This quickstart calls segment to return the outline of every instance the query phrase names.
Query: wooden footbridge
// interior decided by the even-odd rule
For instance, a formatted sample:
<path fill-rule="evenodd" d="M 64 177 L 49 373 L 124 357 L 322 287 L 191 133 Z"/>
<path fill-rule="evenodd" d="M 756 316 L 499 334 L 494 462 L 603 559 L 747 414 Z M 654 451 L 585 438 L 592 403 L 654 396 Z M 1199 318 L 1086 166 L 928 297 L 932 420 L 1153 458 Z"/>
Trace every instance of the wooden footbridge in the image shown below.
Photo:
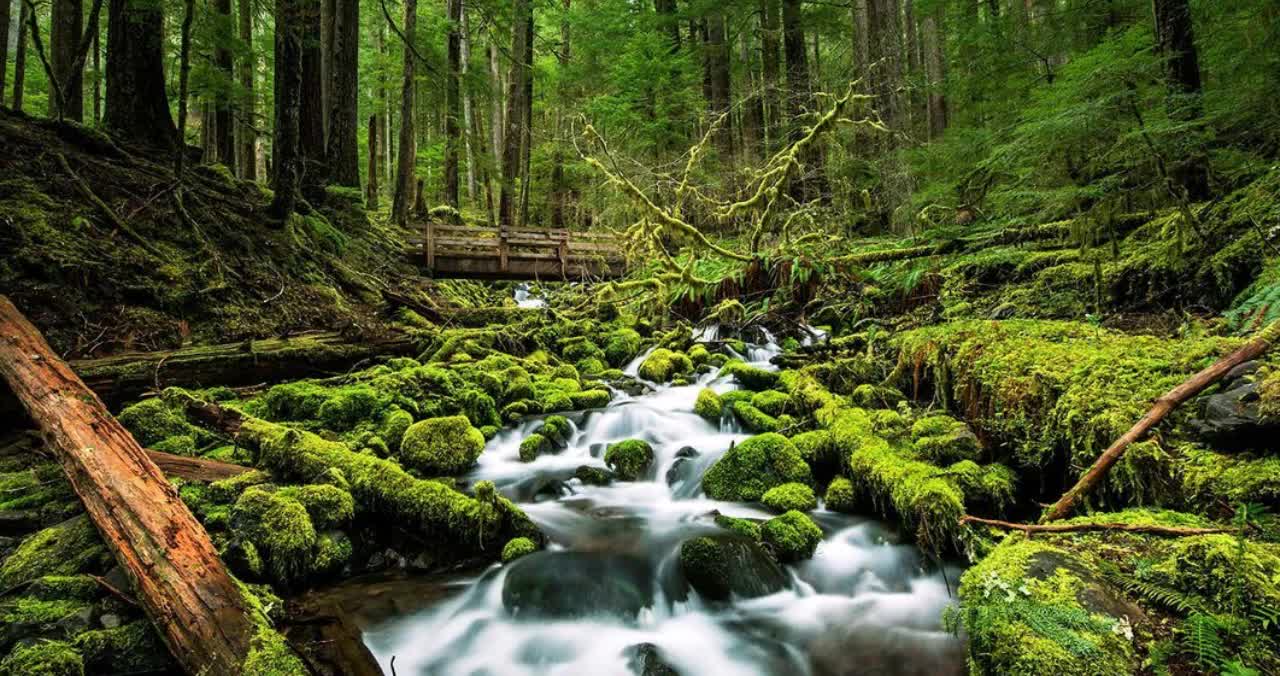
<path fill-rule="evenodd" d="M 566 281 L 616 279 L 626 274 L 621 241 L 610 235 L 561 229 L 513 228 L 505 227 L 491 228 L 448 225 L 429 222 L 425 224 L 423 240 L 415 243 L 411 254 L 431 277 L 465 279 Z"/>

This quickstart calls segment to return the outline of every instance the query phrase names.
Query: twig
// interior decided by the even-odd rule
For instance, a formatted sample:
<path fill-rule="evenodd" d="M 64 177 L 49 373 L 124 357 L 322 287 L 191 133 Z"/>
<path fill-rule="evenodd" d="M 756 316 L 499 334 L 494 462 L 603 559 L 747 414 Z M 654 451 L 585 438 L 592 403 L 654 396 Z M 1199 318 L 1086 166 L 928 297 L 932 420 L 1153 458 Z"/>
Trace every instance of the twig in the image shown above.
<path fill-rule="evenodd" d="M 63 153 L 54 153 L 59 165 L 73 180 L 79 192 L 95 206 L 111 223 L 114 227 L 127 235 L 146 251 L 163 260 L 167 258 L 164 253 L 126 224 L 92 189 L 71 167 Z"/>
<path fill-rule="evenodd" d="M 100 586 L 113 595 L 132 606 L 139 607 L 138 601 L 121 590 L 112 585 L 103 578 L 95 575 L 90 575 L 91 578 Z"/>

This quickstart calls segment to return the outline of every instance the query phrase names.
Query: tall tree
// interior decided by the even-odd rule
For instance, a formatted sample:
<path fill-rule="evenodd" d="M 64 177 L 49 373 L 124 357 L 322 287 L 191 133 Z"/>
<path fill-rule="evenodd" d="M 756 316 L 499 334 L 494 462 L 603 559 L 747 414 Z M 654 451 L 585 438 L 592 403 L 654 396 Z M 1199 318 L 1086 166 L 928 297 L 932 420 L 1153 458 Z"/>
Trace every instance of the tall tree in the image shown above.
<path fill-rule="evenodd" d="M 527 135 L 526 98 L 532 83 L 531 63 L 526 58 L 531 49 L 531 27 L 533 19 L 530 0 L 514 0 L 511 55 L 512 63 L 510 71 L 505 119 L 506 123 L 502 143 L 502 185 L 499 204 L 499 219 L 501 224 L 512 225 L 520 194 L 518 181 L 522 173 L 524 141 Z"/>
<path fill-rule="evenodd" d="M 75 67 L 83 30 L 83 0 L 53 0 L 51 7 L 50 53 L 50 66 L 61 90 L 60 95 L 49 95 L 49 116 L 83 122 L 83 86 L 82 69 Z M 63 108 L 58 110 L 60 101 Z"/>
<path fill-rule="evenodd" d="M 407 223 L 414 202 L 416 155 L 416 143 L 414 127 L 414 104 L 416 92 L 416 63 L 412 45 L 416 43 L 417 27 L 417 0 L 405 0 L 403 32 L 403 79 L 401 99 L 398 159 L 392 209 L 393 221 L 402 224 Z"/>
<path fill-rule="evenodd" d="M 766 123 L 766 134 L 769 150 L 776 148 L 781 137 L 781 77 L 779 0 L 760 0 L 761 25 L 762 73 L 764 84 L 764 112 Z"/>
<path fill-rule="evenodd" d="M 367 141 L 368 149 L 368 162 L 366 196 L 366 207 L 371 210 L 377 210 L 379 202 L 379 184 L 380 164 L 379 159 L 380 153 L 379 124 L 380 116 L 376 113 L 370 116 L 368 123 Z"/>
<path fill-rule="evenodd" d="M 455 208 L 459 207 L 460 181 L 460 151 L 463 131 L 462 120 L 461 81 L 462 37 L 461 32 L 464 7 L 464 0 L 446 0 L 448 24 L 446 49 L 447 53 L 448 71 L 446 75 L 445 132 L 444 179 L 444 199 L 446 204 Z"/>
<path fill-rule="evenodd" d="M 802 122 L 812 111 L 812 89 L 807 58 L 808 50 L 803 26 L 800 0 L 782 0 L 783 43 L 786 60 L 786 74 L 788 94 L 788 112 L 791 122 L 789 135 L 793 141 L 803 135 L 805 128 Z M 820 197 L 822 193 L 822 177 L 821 157 L 816 147 L 811 145 L 802 160 L 804 175 L 791 182 L 790 190 L 792 198 L 802 202 Z"/>
<path fill-rule="evenodd" d="M 470 84 L 471 38 L 468 12 L 464 2 L 461 12 L 461 70 L 460 75 L 463 85 L 462 99 L 463 107 L 464 139 L 467 173 L 467 193 L 469 202 L 474 203 L 477 195 L 476 144 L 473 140 L 476 128 L 475 119 L 476 112 L 473 93 Z"/>
<path fill-rule="evenodd" d="M 17 46 L 15 55 L 13 109 L 17 111 L 23 111 L 23 102 L 25 78 L 25 72 L 28 14 L 29 10 L 26 2 L 14 0 L 19 2 L 20 7 Z"/>
<path fill-rule="evenodd" d="M 239 81 L 243 97 L 239 110 L 240 115 L 237 138 L 238 172 L 241 178 L 247 180 L 257 180 L 257 132 L 255 122 L 257 106 L 255 87 L 256 53 L 253 42 L 254 0 L 239 0 L 238 15 L 239 36 L 243 52 L 238 65 Z"/>
<path fill-rule="evenodd" d="M 274 57 L 275 61 L 274 110 L 273 175 L 272 186 L 276 192 L 270 209 L 274 216 L 283 220 L 296 211 L 302 160 L 300 154 L 300 100 L 303 94 L 302 73 L 303 32 L 306 24 L 304 3 L 308 0 L 275 0 L 275 34 Z"/>
<path fill-rule="evenodd" d="M 1201 99 L 1202 83 L 1189 0 L 1154 0 L 1153 5 L 1158 50 L 1164 59 L 1166 79 L 1170 94 L 1169 101 L 1170 117 L 1189 124 L 1201 117 L 1202 107 Z M 1193 143 L 1189 152 L 1183 153 L 1183 159 L 1172 168 L 1173 177 L 1186 193 L 1188 200 L 1199 201 L 1209 197 L 1209 177 L 1207 156 L 1198 143 Z"/>
<path fill-rule="evenodd" d="M 6 98 L 7 63 L 10 31 L 11 27 L 11 0 L 0 0 L 0 37 L 0 73 L 0 106 L 4 105 Z"/>
<path fill-rule="evenodd" d="M 763 79 L 757 80 L 757 62 L 752 52 L 752 38 L 749 31 L 743 31 L 739 39 L 740 50 L 744 73 L 744 85 L 743 89 L 747 92 L 742 105 L 741 125 L 743 153 L 761 155 L 765 148 L 765 120 Z"/>
<path fill-rule="evenodd" d="M 561 43 L 558 52 L 558 60 L 561 72 L 558 88 L 561 105 L 557 106 L 555 121 L 556 143 L 554 151 L 549 202 L 552 228 L 565 228 L 565 213 L 568 201 L 564 172 L 563 140 L 561 136 L 563 132 L 563 109 L 569 98 L 565 72 L 568 68 L 571 56 L 571 39 L 569 17 L 571 6 L 571 0 L 563 0 L 563 10 L 560 27 Z"/>
<path fill-rule="evenodd" d="M 231 43 L 234 33 L 231 0 L 213 0 L 211 6 L 215 15 L 216 28 L 215 35 L 215 46 L 213 55 L 214 65 L 222 77 L 222 81 L 215 91 L 212 103 L 213 112 L 212 137 L 213 157 L 205 159 L 220 163 L 229 168 L 235 167 L 235 151 L 232 101 L 230 95 L 230 86 L 234 79 Z"/>
<path fill-rule="evenodd" d="M 927 120 L 928 138 L 931 142 L 941 137 L 948 124 L 948 115 L 945 82 L 946 76 L 944 51 L 945 47 L 942 29 L 942 8 L 937 8 L 922 20 L 922 40 L 925 77 L 927 85 Z"/>
<path fill-rule="evenodd" d="M 178 145 L 177 131 L 170 113 L 163 67 L 163 32 L 164 18 L 161 4 L 150 0 L 111 0 L 109 5 L 106 76 L 106 96 L 103 126 L 122 139 L 142 145 L 168 149 Z"/>
<path fill-rule="evenodd" d="M 723 159 L 729 159 L 735 154 L 734 140 L 730 67 L 730 56 L 725 15 L 722 9 L 714 8 L 706 19 L 707 31 L 706 53 L 707 69 L 710 76 L 710 108 L 713 121 L 724 116 L 715 136 L 715 143 Z"/>
<path fill-rule="evenodd" d="M 358 99 L 359 41 L 360 23 L 359 0 L 343 0 L 335 5 L 332 20 L 331 54 L 329 58 L 328 96 L 329 102 L 327 151 L 328 179 L 334 185 L 359 188 L 360 184 L 359 152 L 357 139 L 359 123 Z"/>
<path fill-rule="evenodd" d="M 324 119 L 327 106 L 324 98 L 323 53 L 321 36 L 322 18 L 322 0 L 300 0 L 303 37 L 301 61 L 302 73 L 302 88 L 300 105 L 299 134 L 300 151 L 303 162 L 301 180 L 303 194 L 309 199 L 322 200 L 324 186 L 327 180 L 326 153 L 326 141 Z"/>

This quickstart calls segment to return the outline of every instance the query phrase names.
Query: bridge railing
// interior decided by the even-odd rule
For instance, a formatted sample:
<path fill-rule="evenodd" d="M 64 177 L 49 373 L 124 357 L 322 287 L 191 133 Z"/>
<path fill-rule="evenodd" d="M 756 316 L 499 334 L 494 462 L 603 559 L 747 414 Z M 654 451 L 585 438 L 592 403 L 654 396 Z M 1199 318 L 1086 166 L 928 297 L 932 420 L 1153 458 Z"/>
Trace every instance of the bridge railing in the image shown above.
<path fill-rule="evenodd" d="M 441 269 L 440 262 L 470 261 L 493 276 L 511 275 L 528 275 L 530 270 L 568 278 L 573 273 L 615 277 L 623 259 L 621 245 L 612 235 L 556 229 L 457 226 L 428 222 L 425 226 L 424 250 L 427 269 L 434 271 Z"/>

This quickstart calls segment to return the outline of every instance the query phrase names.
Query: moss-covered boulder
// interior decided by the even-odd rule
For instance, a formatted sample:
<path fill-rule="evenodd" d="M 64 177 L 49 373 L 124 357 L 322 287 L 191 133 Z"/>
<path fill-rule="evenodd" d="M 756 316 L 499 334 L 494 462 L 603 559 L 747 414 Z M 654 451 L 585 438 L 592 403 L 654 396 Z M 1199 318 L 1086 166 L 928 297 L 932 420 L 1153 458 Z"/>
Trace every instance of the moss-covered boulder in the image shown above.
<path fill-rule="evenodd" d="M 963 460 L 977 460 L 981 450 L 977 437 L 966 424 L 947 415 L 933 415 L 919 419 L 912 425 L 911 436 L 914 447 L 920 455 L 936 463 L 948 463 Z"/>
<path fill-rule="evenodd" d="M 460 474 L 471 467 L 484 449 L 485 443 L 483 435 L 463 416 L 428 419 L 415 423 L 406 430 L 398 456 L 406 466 L 430 476 Z"/>
<path fill-rule="evenodd" d="M 87 674 L 132 674 L 165 672 L 174 668 L 172 658 L 150 622 L 145 620 L 139 620 L 111 628 L 95 629 L 80 634 L 74 638 L 74 645 L 83 657 Z"/>
<path fill-rule="evenodd" d="M 95 528 L 87 516 L 81 515 L 40 531 L 26 538 L 11 555 L 6 558 L 0 566 L 0 588 L 8 589 L 47 575 L 69 575 L 101 568 L 111 560 L 110 554 L 102 543 Z"/>
<path fill-rule="evenodd" d="M 141 446 L 148 447 L 153 446 L 173 437 L 185 436 L 194 438 L 198 430 L 190 425 L 182 414 L 172 409 L 159 399 L 153 398 L 130 405 L 120 412 L 118 420 L 134 437 Z"/>
<path fill-rule="evenodd" d="M 519 457 L 522 462 L 531 462 L 543 455 L 553 453 L 555 449 L 554 445 L 543 435 L 539 433 L 532 433 L 520 442 L 519 450 Z"/>
<path fill-rule="evenodd" d="M 692 362 L 687 355 L 664 348 L 660 348 L 653 351 L 641 364 L 637 373 L 643 379 L 658 383 L 667 383 L 680 376 L 691 374 L 694 367 Z"/>
<path fill-rule="evenodd" d="M 534 552 L 538 549 L 537 544 L 528 538 L 521 537 L 514 538 L 507 542 L 502 551 L 501 557 L 502 563 L 509 563 L 521 557 Z"/>
<path fill-rule="evenodd" d="M 716 500 L 737 501 L 759 501 L 769 489 L 788 483 L 811 483 L 811 472 L 792 443 L 780 434 L 769 433 L 750 438 L 730 449 L 703 476 L 703 488 L 708 497 Z"/>
<path fill-rule="evenodd" d="M 0 663 L 0 675 L 7 676 L 85 676 L 85 666 L 81 654 L 70 644 L 64 641 L 41 640 L 16 646 Z"/>
<path fill-rule="evenodd" d="M 761 539 L 761 525 L 759 522 L 749 519 L 727 516 L 729 515 L 718 514 L 715 518 L 715 524 L 724 529 L 747 538 L 758 543 Z"/>
<path fill-rule="evenodd" d="M 824 505 L 827 510 L 846 513 L 855 513 L 857 505 L 856 497 L 852 483 L 846 477 L 837 477 L 829 483 L 824 499 Z"/>
<path fill-rule="evenodd" d="M 617 478 L 626 481 L 636 481 L 643 477 L 653 463 L 655 455 L 652 448 L 646 441 L 635 439 L 610 444 L 605 453 L 604 460 Z"/>
<path fill-rule="evenodd" d="M 782 427 L 778 418 L 768 415 L 747 401 L 737 401 L 731 407 L 735 417 L 748 431 L 755 433 L 778 432 Z"/>
<path fill-rule="evenodd" d="M 753 598 L 774 593 L 787 587 L 787 576 L 780 566 L 752 540 L 737 534 L 727 533 L 693 538 L 680 545 L 679 559 L 681 572 L 692 588 L 705 599 L 712 601 L 726 601 L 732 598 Z"/>
<path fill-rule="evenodd" d="M 694 407 L 694 412 L 698 415 L 707 420 L 715 423 L 719 423 L 724 407 L 721 397 L 713 390 L 709 388 L 705 388 L 698 393 Z"/>
<path fill-rule="evenodd" d="M 614 478 L 614 474 L 606 469 L 589 465 L 582 465 L 575 470 L 574 477 L 586 485 L 599 486 L 605 486 L 611 484 Z"/>
<path fill-rule="evenodd" d="M 580 410 L 597 409 L 606 407 L 611 400 L 611 395 L 609 391 L 604 389 L 588 389 L 568 395 L 574 410 Z"/>
<path fill-rule="evenodd" d="M 622 328 L 609 333 L 606 337 L 604 350 L 605 358 L 609 365 L 615 368 L 620 368 L 626 364 L 639 353 L 642 342 L 640 334 L 631 328 Z"/>
<path fill-rule="evenodd" d="M 769 520 L 761 528 L 762 541 L 772 550 L 779 560 L 785 563 L 791 563 L 811 558 L 822 539 L 822 532 L 819 526 L 805 513 L 793 510 Z"/>
<path fill-rule="evenodd" d="M 790 438 L 793 443 L 806 463 L 813 469 L 815 474 L 820 476 L 824 475 L 829 476 L 839 470 L 842 462 L 838 449 L 834 442 L 831 433 L 827 430 L 821 429 L 804 432 Z"/>
<path fill-rule="evenodd" d="M 810 486 L 800 483 L 788 483 L 769 489 L 762 497 L 761 501 L 772 510 L 779 513 L 791 511 L 810 511 L 817 508 L 817 500 L 813 490 Z"/>
<path fill-rule="evenodd" d="M 779 374 L 746 364 L 740 360 L 731 360 L 722 367 L 721 374 L 733 376 L 735 382 L 746 389 L 754 391 L 763 391 L 775 387 L 779 382 Z"/>
<path fill-rule="evenodd" d="M 751 405 L 768 415 L 775 417 L 788 412 L 790 408 L 790 396 L 783 392 L 775 390 L 767 390 L 753 394 L 751 401 Z"/>

